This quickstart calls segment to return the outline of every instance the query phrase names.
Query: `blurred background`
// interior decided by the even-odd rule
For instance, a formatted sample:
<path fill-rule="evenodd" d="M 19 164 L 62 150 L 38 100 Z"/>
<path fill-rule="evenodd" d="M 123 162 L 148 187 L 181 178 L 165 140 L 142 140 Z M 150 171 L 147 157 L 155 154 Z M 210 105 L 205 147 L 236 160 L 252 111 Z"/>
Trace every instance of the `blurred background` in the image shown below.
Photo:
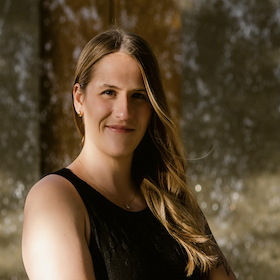
<path fill-rule="evenodd" d="M 80 151 L 79 138 L 75 128 L 71 110 L 71 89 L 75 66 L 79 55 L 86 42 L 100 32 L 115 24 L 128 28 L 144 37 L 151 45 L 159 61 L 166 90 L 172 109 L 172 114 L 181 131 L 182 137 L 189 155 L 189 167 L 188 172 L 189 184 L 194 191 L 216 238 L 239 280 L 280 279 L 280 77 L 280 0 L 133 0 L 0 0 L 0 211 L 0 280 L 27 280 L 21 258 L 21 236 L 24 200 L 31 186 L 43 175 L 67 165 Z"/>

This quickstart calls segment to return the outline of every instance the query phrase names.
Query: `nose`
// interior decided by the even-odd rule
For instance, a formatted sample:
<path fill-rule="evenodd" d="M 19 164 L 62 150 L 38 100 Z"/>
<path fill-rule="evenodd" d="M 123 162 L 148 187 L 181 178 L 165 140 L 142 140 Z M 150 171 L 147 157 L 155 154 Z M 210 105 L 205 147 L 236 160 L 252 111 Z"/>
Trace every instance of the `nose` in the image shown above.
<path fill-rule="evenodd" d="M 121 120 L 126 120 L 130 118 L 132 113 L 132 110 L 131 105 L 128 99 L 128 96 L 124 94 L 123 95 L 119 95 L 117 99 L 115 101 L 114 111 L 115 117 Z"/>

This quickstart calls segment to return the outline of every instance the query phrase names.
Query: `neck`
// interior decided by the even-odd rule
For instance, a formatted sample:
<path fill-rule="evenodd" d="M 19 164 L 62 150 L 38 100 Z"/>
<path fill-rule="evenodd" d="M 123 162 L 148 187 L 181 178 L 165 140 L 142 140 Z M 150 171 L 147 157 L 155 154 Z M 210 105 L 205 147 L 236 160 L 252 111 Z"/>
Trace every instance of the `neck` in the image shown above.
<path fill-rule="evenodd" d="M 146 208 L 146 204 L 141 194 L 139 187 L 135 185 L 132 178 L 131 169 L 133 154 L 130 156 L 119 158 L 115 158 L 102 153 L 98 151 L 89 150 L 84 147 L 77 159 L 68 166 L 69 169 L 73 171 L 76 175 L 93 187 L 97 189 L 102 195 L 112 202 L 125 209 L 131 211 L 140 211 Z"/>
<path fill-rule="evenodd" d="M 133 155 L 128 156 L 124 157 L 112 157 L 104 154 L 98 151 L 90 152 L 86 149 L 84 147 L 78 158 L 85 172 L 104 188 L 114 193 L 124 193 L 128 191 L 135 190 L 135 188 L 132 177 L 131 172 L 131 167 Z"/>

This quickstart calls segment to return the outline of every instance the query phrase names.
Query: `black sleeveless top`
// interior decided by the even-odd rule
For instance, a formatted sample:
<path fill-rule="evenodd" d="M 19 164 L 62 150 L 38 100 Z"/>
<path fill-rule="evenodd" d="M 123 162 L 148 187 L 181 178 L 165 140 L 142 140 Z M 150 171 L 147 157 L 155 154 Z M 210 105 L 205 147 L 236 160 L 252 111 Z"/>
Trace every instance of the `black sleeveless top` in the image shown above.
<path fill-rule="evenodd" d="M 198 268 L 191 277 L 187 278 L 184 271 L 187 261 L 187 256 L 178 243 L 171 237 L 163 226 L 154 216 L 148 207 L 140 212 L 130 212 L 123 209 L 108 200 L 93 188 L 74 174 L 68 169 L 64 168 L 52 174 L 61 175 L 72 183 L 81 197 L 87 209 L 89 215 L 91 228 L 91 235 L 89 247 L 93 263 L 96 280 L 173 280 L 200 279 L 200 274 Z"/>

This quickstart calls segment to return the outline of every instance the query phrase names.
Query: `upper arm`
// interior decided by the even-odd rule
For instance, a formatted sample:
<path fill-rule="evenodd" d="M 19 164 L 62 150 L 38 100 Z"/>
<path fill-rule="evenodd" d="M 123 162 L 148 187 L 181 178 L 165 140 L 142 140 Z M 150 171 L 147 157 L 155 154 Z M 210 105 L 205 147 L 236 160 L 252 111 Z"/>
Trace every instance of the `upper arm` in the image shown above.
<path fill-rule="evenodd" d="M 220 254 L 217 261 L 213 266 L 209 272 L 207 276 L 207 280 L 236 280 L 236 278 L 228 263 L 220 249 Z"/>
<path fill-rule="evenodd" d="M 54 175 L 46 177 L 34 186 L 29 193 L 25 205 L 22 245 L 24 265 L 30 280 L 39 280 L 49 279 L 58 280 L 65 279 L 95 280 L 92 261 L 86 238 L 85 229 L 85 207 L 75 189 L 70 187 L 68 181 L 61 177 Z"/>
<path fill-rule="evenodd" d="M 232 270 L 225 257 L 215 239 L 207 222 L 205 217 L 201 211 L 201 214 L 203 217 L 205 229 L 205 233 L 208 235 L 215 245 L 215 249 L 213 253 L 213 254 L 217 256 L 217 261 L 215 262 L 210 270 L 204 278 L 208 280 L 236 280 L 236 278 Z"/>

